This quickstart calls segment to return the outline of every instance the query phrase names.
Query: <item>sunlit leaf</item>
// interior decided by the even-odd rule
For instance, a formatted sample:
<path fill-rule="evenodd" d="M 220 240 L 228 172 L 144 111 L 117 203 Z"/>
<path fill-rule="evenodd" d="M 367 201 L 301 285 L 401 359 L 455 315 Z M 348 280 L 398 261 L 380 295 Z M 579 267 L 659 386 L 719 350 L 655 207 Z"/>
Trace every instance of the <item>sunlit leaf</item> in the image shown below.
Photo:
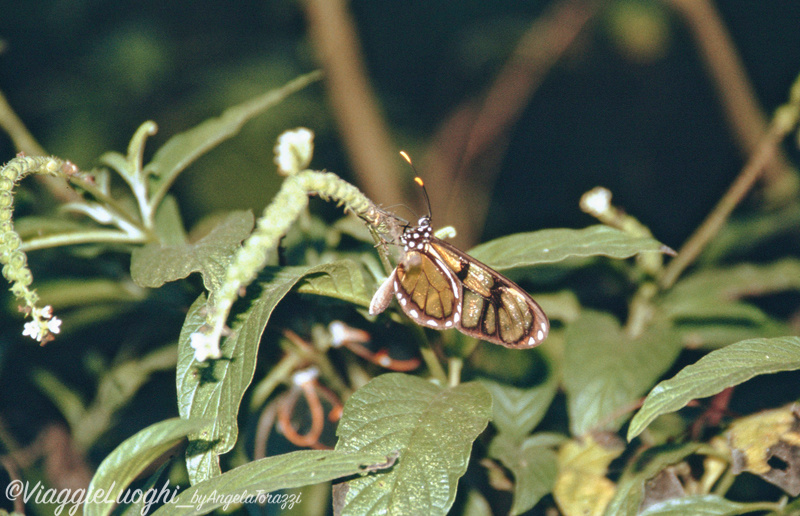
<path fill-rule="evenodd" d="M 354 393 L 347 401 L 337 432 L 339 440 L 335 449 L 343 451 L 367 451 L 389 455 L 399 451 L 399 458 L 390 471 L 350 481 L 342 514 L 446 514 L 455 499 L 458 480 L 466 470 L 473 440 L 484 430 L 491 415 L 492 398 L 482 385 L 472 382 L 445 389 L 419 378 L 391 372 L 378 377 Z"/>
<path fill-rule="evenodd" d="M 235 251 L 252 230 L 254 221 L 252 211 L 239 211 L 231 213 L 208 234 L 196 243 L 166 246 L 159 244 L 151 244 L 134 250 L 131 259 L 131 274 L 134 281 L 139 285 L 144 287 L 157 288 L 168 282 L 184 278 L 193 272 L 202 273 L 205 288 L 213 292 L 221 283 Z"/>
<path fill-rule="evenodd" d="M 336 298 L 365 307 L 369 306 L 373 293 L 367 289 L 364 271 L 361 265 L 352 260 L 341 260 L 317 267 L 316 272 L 306 276 L 298 283 L 297 292 Z"/>
<path fill-rule="evenodd" d="M 260 459 L 238 467 L 219 476 L 194 485 L 182 491 L 174 501 L 161 507 L 154 515 L 199 515 L 206 514 L 229 503 L 236 496 L 248 495 L 252 497 L 259 493 L 265 494 L 281 489 L 289 489 L 328 481 L 342 477 L 381 469 L 380 464 L 386 462 L 386 457 L 380 454 L 367 452 L 346 452 L 330 450 L 304 450 Z M 251 499 L 255 504 L 258 499 Z"/>
<path fill-rule="evenodd" d="M 89 486 L 86 499 L 95 502 L 85 504 L 83 513 L 87 516 L 106 515 L 111 513 L 115 506 L 115 500 L 128 486 L 137 477 L 165 452 L 186 436 L 203 428 L 209 422 L 201 420 L 188 420 L 174 418 L 157 423 L 140 431 L 126 440 L 107 456 L 100 465 Z M 92 496 L 102 490 L 104 496 Z"/>
<path fill-rule="evenodd" d="M 617 439 L 601 443 L 591 434 L 579 439 L 574 439 L 564 444 L 558 451 L 558 472 L 552 494 L 562 514 L 566 516 L 602 516 L 615 492 L 615 484 L 606 477 L 608 465 L 624 451 L 624 446 Z"/>
<path fill-rule="evenodd" d="M 539 264 L 556 262 L 572 257 L 606 256 L 619 259 L 628 258 L 643 252 L 669 252 L 668 248 L 653 238 L 643 237 L 636 237 L 617 229 L 602 225 L 594 225 L 580 230 L 570 229 L 550 229 L 527 233 L 520 233 L 496 239 L 473 248 L 469 254 L 500 271 Z"/>
<path fill-rule="evenodd" d="M 566 328 L 563 370 L 564 386 L 566 390 L 571 431 L 575 435 L 582 435 L 591 430 L 605 429 L 616 431 L 629 416 L 636 402 L 659 378 L 671 365 L 681 350 L 680 338 L 665 324 L 652 324 L 643 335 L 633 339 L 626 334 L 613 315 L 585 310 L 579 319 Z"/>
<path fill-rule="evenodd" d="M 628 430 L 628 440 L 632 439 L 638 435 L 659 415 L 678 410 L 694 399 L 709 397 L 729 387 L 737 385 L 757 375 L 800 369 L 800 337 L 780 337 L 769 339 L 754 339 L 742 341 L 711 352 L 696 363 L 686 367 L 674 377 L 658 384 L 647 397 L 642 407 L 632 420 Z"/>

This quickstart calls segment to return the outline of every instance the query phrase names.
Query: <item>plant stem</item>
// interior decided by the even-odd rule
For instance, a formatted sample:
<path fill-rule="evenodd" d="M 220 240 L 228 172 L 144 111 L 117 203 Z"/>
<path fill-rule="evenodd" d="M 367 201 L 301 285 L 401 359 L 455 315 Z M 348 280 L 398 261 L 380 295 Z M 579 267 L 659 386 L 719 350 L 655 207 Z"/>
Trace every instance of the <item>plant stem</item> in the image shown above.
<path fill-rule="evenodd" d="M 798 77 L 791 89 L 789 102 L 777 110 L 767 132 L 737 178 L 712 212 L 683 246 L 676 257 L 669 263 L 659 281 L 660 287 L 665 290 L 672 286 L 680 275 L 699 255 L 712 238 L 717 234 L 734 209 L 750 190 L 765 169 L 772 161 L 782 140 L 796 126 L 800 109 L 800 77 Z"/>

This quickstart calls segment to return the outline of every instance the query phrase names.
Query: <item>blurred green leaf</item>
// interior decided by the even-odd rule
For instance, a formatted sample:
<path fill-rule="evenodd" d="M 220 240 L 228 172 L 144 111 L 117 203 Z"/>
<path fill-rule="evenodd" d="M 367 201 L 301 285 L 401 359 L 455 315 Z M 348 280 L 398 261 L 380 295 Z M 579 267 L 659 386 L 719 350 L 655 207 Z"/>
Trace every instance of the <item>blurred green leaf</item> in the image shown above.
<path fill-rule="evenodd" d="M 779 292 L 800 290 L 800 260 L 791 258 L 764 265 L 745 264 L 724 268 L 704 269 L 682 279 L 668 292 L 661 298 L 660 305 L 667 316 L 676 319 L 711 319 L 718 323 L 721 318 L 744 320 L 759 324 L 768 318 L 761 310 L 752 305 L 738 300 L 745 297 L 758 296 Z"/>
<path fill-rule="evenodd" d="M 399 451 L 399 458 L 390 471 L 349 481 L 342 514 L 446 514 L 454 502 L 458 480 L 466 470 L 473 440 L 484 430 L 491 416 L 492 397 L 481 384 L 472 382 L 448 388 L 442 388 L 426 380 L 396 372 L 377 377 L 353 394 L 346 403 L 337 431 L 339 438 L 336 449 L 340 451 L 367 451 L 388 455 Z"/>
<path fill-rule="evenodd" d="M 364 269 L 360 264 L 352 260 L 346 259 L 318 266 L 313 274 L 306 275 L 298 284 L 297 291 L 301 293 L 330 297 L 342 300 L 364 307 L 368 308 L 373 292 L 367 289 Z"/>
<path fill-rule="evenodd" d="M 493 424 L 500 432 L 519 437 L 529 434 L 543 418 L 556 394 L 558 386 L 556 376 L 551 372 L 543 383 L 531 388 L 522 389 L 484 379 L 479 380 L 492 395 L 493 403 Z"/>
<path fill-rule="evenodd" d="M 686 367 L 671 379 L 660 382 L 648 395 L 642 407 L 632 420 L 628 430 L 628 441 L 638 435 L 659 415 L 679 410 L 692 400 L 712 396 L 731 386 L 737 385 L 758 375 L 800 369 L 800 337 L 780 337 L 769 339 L 754 339 L 742 341 L 711 352 L 696 363 Z"/>
<path fill-rule="evenodd" d="M 564 387 L 566 391 L 570 426 L 573 435 L 581 435 L 593 430 L 618 430 L 641 395 L 645 393 L 672 364 L 680 351 L 681 344 L 677 334 L 666 324 L 653 324 L 638 338 L 632 339 L 622 329 L 614 316 L 609 314 L 585 310 L 579 319 L 567 327 L 563 366 Z"/>
<path fill-rule="evenodd" d="M 153 514 L 158 516 L 171 515 L 203 515 L 230 503 L 228 497 L 232 498 L 238 495 L 248 495 L 253 496 L 259 493 L 268 493 L 281 489 L 289 489 L 328 481 L 345 476 L 355 475 L 370 470 L 381 469 L 381 464 L 386 462 L 386 456 L 377 453 L 352 451 L 346 452 L 335 450 L 303 450 L 259 459 L 233 469 L 217 477 L 195 484 L 181 492 L 174 502 L 161 507 Z M 207 502 L 201 505 L 198 500 Z"/>
<path fill-rule="evenodd" d="M 237 211 L 231 213 L 208 234 L 195 243 L 165 246 L 161 244 L 150 244 L 134 250 L 131 259 L 131 277 L 141 287 L 157 288 L 168 282 L 184 278 L 193 272 L 200 272 L 203 277 L 204 286 L 210 291 L 216 290 L 224 279 L 228 267 L 235 251 L 252 230 L 254 222 L 254 217 L 251 211 Z"/>
<path fill-rule="evenodd" d="M 155 216 L 155 230 L 162 245 L 181 245 L 186 243 L 186 233 L 177 200 L 171 195 L 166 195 L 158 207 Z"/>
<path fill-rule="evenodd" d="M 649 507 L 637 515 L 640 516 L 684 516 L 688 514 L 696 516 L 731 516 L 759 511 L 763 511 L 763 504 L 755 505 L 744 504 L 730 501 L 716 495 L 693 495 L 682 498 L 668 500 Z"/>
<path fill-rule="evenodd" d="M 96 503 L 85 503 L 83 515 L 90 516 L 110 515 L 116 504 L 116 499 L 129 485 L 134 480 L 158 458 L 186 436 L 203 428 L 209 422 L 201 420 L 189 420 L 173 418 L 155 424 L 140 431 L 123 442 L 102 461 L 87 490 L 87 501 L 97 498 Z"/>
<path fill-rule="evenodd" d="M 518 443 L 513 437 L 501 433 L 493 439 L 488 451 L 489 456 L 498 459 L 513 473 L 515 480 L 514 497 L 510 513 L 514 515 L 520 514 L 534 507 L 540 499 L 552 491 L 558 471 L 556 453 L 549 447 L 537 445 L 535 436 Z"/>
<path fill-rule="evenodd" d="M 605 256 L 620 259 L 631 257 L 643 252 L 668 252 L 668 248 L 653 238 L 643 237 L 636 237 L 617 229 L 602 225 L 595 225 L 580 230 L 570 229 L 550 229 L 533 232 L 516 234 L 496 239 L 473 248 L 468 254 L 500 271 L 546 263 L 556 262 L 572 257 Z"/>

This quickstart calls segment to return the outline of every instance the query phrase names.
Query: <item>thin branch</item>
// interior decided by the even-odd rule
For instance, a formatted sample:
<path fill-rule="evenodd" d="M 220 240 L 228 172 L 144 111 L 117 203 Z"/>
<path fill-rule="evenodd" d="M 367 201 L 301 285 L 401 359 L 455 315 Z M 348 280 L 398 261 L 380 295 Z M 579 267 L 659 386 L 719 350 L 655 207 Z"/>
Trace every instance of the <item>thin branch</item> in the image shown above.
<path fill-rule="evenodd" d="M 705 62 L 710 76 L 717 90 L 722 107 L 744 156 L 750 156 L 756 152 L 756 148 L 767 131 L 768 122 L 731 37 L 713 4 L 708 0 L 666 0 L 685 20 L 694 37 L 699 54 Z M 793 175 L 792 167 L 782 150 L 778 149 L 774 156 L 765 166 L 764 177 L 772 187 L 768 192 L 774 197 L 794 196 L 796 192 L 787 190 L 785 186 L 790 183 L 784 180 L 787 174 Z"/>

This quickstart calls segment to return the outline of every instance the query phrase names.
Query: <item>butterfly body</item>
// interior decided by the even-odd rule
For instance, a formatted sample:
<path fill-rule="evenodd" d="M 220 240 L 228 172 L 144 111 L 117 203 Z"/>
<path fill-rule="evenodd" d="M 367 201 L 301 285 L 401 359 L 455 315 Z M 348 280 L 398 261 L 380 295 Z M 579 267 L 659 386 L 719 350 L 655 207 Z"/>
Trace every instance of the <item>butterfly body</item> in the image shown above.
<path fill-rule="evenodd" d="M 494 270 L 451 245 L 433 236 L 429 215 L 421 218 L 416 226 L 406 228 L 399 239 L 404 248 L 404 254 L 397 266 L 373 297 L 370 307 L 370 314 L 380 313 L 388 307 L 392 297 L 396 297 L 403 311 L 418 324 L 439 330 L 454 328 L 468 335 L 511 348 L 531 348 L 541 343 L 549 332 L 549 321 L 540 306 L 520 287 Z"/>

